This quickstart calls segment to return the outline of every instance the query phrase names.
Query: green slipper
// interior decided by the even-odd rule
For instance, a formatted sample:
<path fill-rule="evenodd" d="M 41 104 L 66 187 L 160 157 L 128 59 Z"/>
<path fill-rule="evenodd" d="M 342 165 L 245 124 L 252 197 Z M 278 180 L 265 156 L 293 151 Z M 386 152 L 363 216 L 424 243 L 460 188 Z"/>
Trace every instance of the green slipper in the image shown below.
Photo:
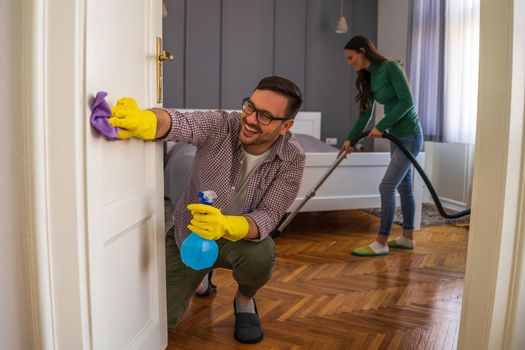
<path fill-rule="evenodd" d="M 389 254 L 389 252 L 383 252 L 377 253 L 372 250 L 369 246 L 364 246 L 355 249 L 352 251 L 352 255 L 361 256 L 384 256 Z"/>
<path fill-rule="evenodd" d="M 413 246 L 403 245 L 398 243 L 396 239 L 390 239 L 392 240 L 388 240 L 388 245 L 390 248 L 405 249 L 409 250 L 413 250 L 414 248 Z"/>

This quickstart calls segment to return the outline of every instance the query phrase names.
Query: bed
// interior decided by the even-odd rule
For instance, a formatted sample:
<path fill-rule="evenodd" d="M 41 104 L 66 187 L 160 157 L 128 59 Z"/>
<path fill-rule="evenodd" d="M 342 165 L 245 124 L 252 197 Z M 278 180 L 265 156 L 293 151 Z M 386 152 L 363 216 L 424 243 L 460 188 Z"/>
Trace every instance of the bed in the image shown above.
<path fill-rule="evenodd" d="M 315 197 L 311 198 L 301 211 L 324 211 L 354 209 L 376 208 L 380 207 L 379 185 L 390 159 L 390 154 L 386 152 L 354 152 L 343 161 L 318 190 Z M 297 197 L 288 211 L 291 211 L 303 200 L 305 196 L 317 183 L 337 158 L 338 149 L 324 143 L 320 139 L 321 112 L 299 112 L 292 130 L 305 150 L 306 156 L 306 161 L 302 184 Z M 186 144 L 168 142 L 165 166 L 165 197 L 174 205 L 182 195 L 191 167 L 195 150 L 194 146 Z M 424 184 L 420 176 L 414 176 L 414 193 L 416 204 L 415 227 L 417 231 L 420 227 Z M 420 165 L 424 168 L 425 155 L 422 151 L 417 158 Z M 190 112 L 195 110 L 179 110 L 183 112 Z"/>

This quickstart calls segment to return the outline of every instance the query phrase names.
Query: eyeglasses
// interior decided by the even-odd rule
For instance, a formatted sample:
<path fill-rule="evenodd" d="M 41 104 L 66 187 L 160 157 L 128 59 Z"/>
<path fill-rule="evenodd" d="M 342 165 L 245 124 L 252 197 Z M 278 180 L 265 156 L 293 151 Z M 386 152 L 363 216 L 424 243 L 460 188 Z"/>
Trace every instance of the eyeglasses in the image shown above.
<path fill-rule="evenodd" d="M 268 125 L 274 120 L 287 120 L 290 118 L 280 117 L 275 117 L 270 113 L 266 111 L 257 109 L 253 103 L 249 98 L 244 98 L 242 106 L 242 111 L 248 116 L 255 112 L 256 112 L 256 116 L 258 123 L 264 125 Z"/>

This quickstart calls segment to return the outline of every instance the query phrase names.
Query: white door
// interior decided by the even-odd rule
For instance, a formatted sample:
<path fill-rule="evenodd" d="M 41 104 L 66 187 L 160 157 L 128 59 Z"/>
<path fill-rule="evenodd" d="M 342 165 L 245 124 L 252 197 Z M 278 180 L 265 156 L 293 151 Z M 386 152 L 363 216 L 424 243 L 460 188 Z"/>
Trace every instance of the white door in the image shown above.
<path fill-rule="evenodd" d="M 86 179 L 89 285 L 92 345 L 94 349 L 165 349 L 167 342 L 164 253 L 164 226 L 162 164 L 162 146 L 153 142 L 145 142 L 138 140 L 108 141 L 96 134 L 88 125 L 86 131 Z M 156 66 L 155 49 L 156 37 L 161 37 L 161 1 L 155 0 L 94 0 L 86 2 L 85 88 L 87 100 L 101 90 L 108 92 L 108 100 L 112 107 L 118 98 L 125 96 L 135 98 L 142 108 L 156 107 Z"/>

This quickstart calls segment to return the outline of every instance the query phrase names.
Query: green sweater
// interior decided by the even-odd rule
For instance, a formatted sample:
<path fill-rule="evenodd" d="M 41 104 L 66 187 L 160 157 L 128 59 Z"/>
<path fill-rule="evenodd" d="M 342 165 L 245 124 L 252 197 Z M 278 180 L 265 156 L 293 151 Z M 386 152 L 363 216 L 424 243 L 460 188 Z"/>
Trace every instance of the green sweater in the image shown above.
<path fill-rule="evenodd" d="M 371 73 L 371 90 L 373 100 L 384 105 L 384 118 L 379 121 L 375 127 L 381 132 L 387 130 L 392 135 L 398 137 L 413 135 L 420 129 L 420 123 L 414 105 L 411 93 L 407 79 L 403 70 L 395 61 L 387 61 L 371 64 L 367 70 Z M 347 139 L 354 141 L 361 133 L 370 120 L 373 103 L 367 111 L 361 112 Z"/>

